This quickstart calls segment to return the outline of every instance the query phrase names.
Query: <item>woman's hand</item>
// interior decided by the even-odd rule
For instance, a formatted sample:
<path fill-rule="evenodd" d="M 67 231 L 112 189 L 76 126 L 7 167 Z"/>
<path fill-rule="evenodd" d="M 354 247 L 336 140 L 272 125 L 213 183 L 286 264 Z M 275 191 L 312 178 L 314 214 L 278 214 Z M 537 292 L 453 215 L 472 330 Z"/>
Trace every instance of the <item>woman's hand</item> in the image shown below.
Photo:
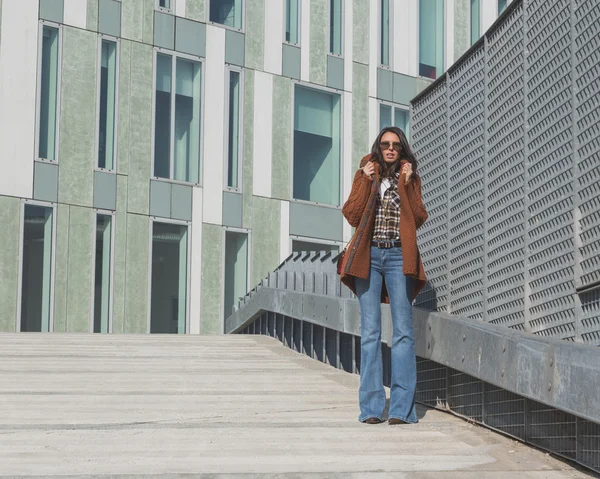
<path fill-rule="evenodd" d="M 405 176 L 405 184 L 408 184 L 412 176 L 413 172 L 411 163 L 405 163 L 402 167 L 401 172 L 406 175 Z"/>
<path fill-rule="evenodd" d="M 375 167 L 373 162 L 369 161 L 362 169 L 364 175 L 372 179 L 375 171 Z"/>

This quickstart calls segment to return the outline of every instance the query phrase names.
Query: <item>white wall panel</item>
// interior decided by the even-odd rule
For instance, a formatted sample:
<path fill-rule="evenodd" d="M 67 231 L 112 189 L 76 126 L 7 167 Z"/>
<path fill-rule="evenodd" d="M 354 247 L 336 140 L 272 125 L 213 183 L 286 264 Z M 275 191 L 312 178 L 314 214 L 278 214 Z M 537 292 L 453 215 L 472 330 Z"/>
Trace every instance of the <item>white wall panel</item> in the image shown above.
<path fill-rule="evenodd" d="M 344 89 L 347 91 L 352 91 L 353 69 L 353 2 L 343 2 L 344 27 L 343 36 L 343 55 L 345 60 L 344 65 Z"/>
<path fill-rule="evenodd" d="M 378 54 L 379 50 L 379 1 L 373 0 L 369 2 L 370 8 L 369 16 L 370 20 L 369 51 L 369 96 L 376 97 L 377 93 L 377 68 L 380 63 Z"/>
<path fill-rule="evenodd" d="M 291 253 L 290 230 L 290 203 L 287 201 L 281 201 L 280 216 L 280 262 L 283 262 Z"/>
<path fill-rule="evenodd" d="M 393 71 L 405 74 L 410 74 L 410 61 L 411 35 L 412 31 L 417 25 L 411 23 L 408 7 L 409 0 L 395 0 L 394 3 L 392 24 L 391 27 L 393 35 L 393 47 L 392 51 L 393 55 Z"/>
<path fill-rule="evenodd" d="M 201 300 L 202 276 L 201 272 L 202 264 L 202 235 L 203 213 L 203 192 L 201 188 L 193 188 L 192 205 L 191 243 L 190 261 L 191 267 L 190 276 L 190 321 L 189 334 L 199 334 L 201 321 Z"/>
<path fill-rule="evenodd" d="M 481 0 L 481 36 L 485 33 L 498 17 L 497 12 L 497 2 Z"/>
<path fill-rule="evenodd" d="M 270 74 L 256 71 L 255 75 L 254 92 L 255 96 L 254 101 L 254 130 L 253 153 L 253 194 L 258 196 L 271 197 L 272 173 L 272 139 L 273 109 L 273 78 Z"/>
<path fill-rule="evenodd" d="M 445 65 L 444 72 L 453 64 L 456 59 L 454 57 L 454 20 L 455 4 L 454 0 L 446 0 L 445 5 L 446 14 L 445 31 Z"/>
<path fill-rule="evenodd" d="M 301 81 L 309 81 L 310 53 L 310 0 L 301 0 L 300 14 L 301 16 L 300 34 L 301 54 Z"/>
<path fill-rule="evenodd" d="M 186 0 L 175 0 L 175 12 L 176 16 L 185 17 L 186 15 Z"/>
<path fill-rule="evenodd" d="M 285 10 L 283 1 L 276 1 L 274 2 L 268 2 L 268 7 L 266 7 L 264 41 L 265 41 L 264 50 L 264 71 L 278 75 L 282 75 L 282 44 L 284 40 Z"/>
<path fill-rule="evenodd" d="M 225 29 L 207 24 L 206 41 L 205 84 L 204 109 L 204 139 L 203 176 L 202 180 L 204 196 L 203 206 L 204 210 L 203 221 L 212 224 L 222 224 L 222 195 L 224 179 L 224 144 L 225 126 Z"/>
<path fill-rule="evenodd" d="M 77 0 L 64 0 L 64 23 L 68 25 L 74 26 L 80 28 L 85 29 L 87 25 L 87 1 Z"/>
<path fill-rule="evenodd" d="M 411 76 L 418 76 L 419 50 L 419 0 L 406 0 L 408 5 L 407 17 L 408 17 L 410 24 L 409 39 L 405 49 L 405 54 L 409 60 L 407 74 Z"/>
<path fill-rule="evenodd" d="M 31 198 L 33 193 L 33 170 L 35 151 L 35 138 L 38 41 L 38 0 L 9 0 L 2 3 L 0 57 L 0 147 L 2 151 L 0 157 L 0 192 L 5 195 Z"/>
<path fill-rule="evenodd" d="M 368 138 L 369 151 L 372 144 L 375 140 L 379 132 L 379 101 L 375 98 L 369 98 L 369 140 Z"/>

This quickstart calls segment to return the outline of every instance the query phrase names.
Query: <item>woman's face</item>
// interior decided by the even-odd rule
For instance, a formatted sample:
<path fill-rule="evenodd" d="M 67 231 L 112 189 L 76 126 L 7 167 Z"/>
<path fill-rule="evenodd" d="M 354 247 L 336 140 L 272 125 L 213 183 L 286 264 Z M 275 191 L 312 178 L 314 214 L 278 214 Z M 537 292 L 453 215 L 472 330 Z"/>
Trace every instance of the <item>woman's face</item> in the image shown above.
<path fill-rule="evenodd" d="M 400 153 L 401 149 L 401 145 L 400 140 L 396 134 L 392 132 L 386 132 L 382 137 L 380 141 L 380 145 L 381 153 L 386 163 L 392 163 L 396 162 L 399 158 Z"/>

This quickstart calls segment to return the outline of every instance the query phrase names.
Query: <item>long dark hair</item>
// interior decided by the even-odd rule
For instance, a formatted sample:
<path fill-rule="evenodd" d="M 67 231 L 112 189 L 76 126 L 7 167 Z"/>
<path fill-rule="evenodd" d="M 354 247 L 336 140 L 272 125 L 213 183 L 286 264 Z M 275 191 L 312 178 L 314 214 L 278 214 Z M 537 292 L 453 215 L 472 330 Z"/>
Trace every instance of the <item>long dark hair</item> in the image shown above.
<path fill-rule="evenodd" d="M 391 126 L 382 129 L 372 146 L 371 157 L 371 161 L 377 162 L 379 164 L 382 177 L 387 177 L 397 174 L 400 168 L 400 160 L 406 160 L 412 164 L 413 173 L 416 174 L 417 170 L 417 161 L 415 156 L 411 149 L 404 133 L 399 127 Z M 381 152 L 380 145 L 382 137 L 389 132 L 393 133 L 399 138 L 401 145 L 401 150 L 399 153 L 399 160 L 392 165 L 388 165 L 384 160 Z"/>

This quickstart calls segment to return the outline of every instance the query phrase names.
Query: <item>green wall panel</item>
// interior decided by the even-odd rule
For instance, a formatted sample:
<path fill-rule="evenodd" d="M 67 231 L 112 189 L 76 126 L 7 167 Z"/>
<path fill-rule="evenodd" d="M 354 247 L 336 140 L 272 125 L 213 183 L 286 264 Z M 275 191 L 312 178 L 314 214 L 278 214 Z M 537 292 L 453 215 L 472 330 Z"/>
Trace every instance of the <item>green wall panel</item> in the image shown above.
<path fill-rule="evenodd" d="M 186 0 L 186 17 L 193 20 L 205 22 L 205 12 L 206 7 L 205 2 L 206 0 Z"/>
<path fill-rule="evenodd" d="M 246 70 L 244 76 L 245 80 L 244 91 L 244 109 L 243 113 L 244 117 L 243 126 L 244 130 L 243 153 L 242 191 L 243 199 L 243 227 L 251 229 L 252 223 L 253 185 L 253 137 L 254 129 L 253 125 L 254 107 L 254 78 L 255 72 L 252 70 Z"/>
<path fill-rule="evenodd" d="M 149 217 L 132 214 L 127 214 L 126 262 L 126 274 L 125 279 L 126 285 L 125 300 L 124 333 L 146 333 L 148 329 L 147 323 L 148 319 L 149 253 L 149 236 L 150 232 Z"/>
<path fill-rule="evenodd" d="M 251 276 L 250 287 L 254 287 L 261 279 L 265 277 L 279 265 L 281 210 L 281 202 L 277 200 L 259 197 L 255 197 L 254 201 L 253 224 L 251 241 L 252 243 L 252 272 Z"/>
<path fill-rule="evenodd" d="M 69 218 L 69 235 L 67 297 L 67 332 L 90 332 L 90 318 L 92 291 L 92 265 L 95 248 L 94 234 L 95 224 L 95 213 L 94 209 L 71 206 Z"/>
<path fill-rule="evenodd" d="M 258 70 L 264 70 L 264 41 L 265 19 L 265 0 L 254 0 L 246 2 L 246 12 L 245 27 L 246 31 L 245 52 L 245 63 L 246 67 Z"/>
<path fill-rule="evenodd" d="M 329 12 L 329 0 L 312 0 L 310 6 L 310 46 L 309 75 L 310 83 L 327 86 L 327 55 L 329 51 L 329 28 L 328 24 Z"/>
<path fill-rule="evenodd" d="M 223 275 L 222 271 L 223 253 L 223 230 L 220 226 L 204 223 L 202 237 L 202 261 L 201 314 L 200 333 L 212 335 L 223 333 L 223 320 L 221 312 L 223 300 Z"/>
<path fill-rule="evenodd" d="M 99 2 L 99 0 L 87 0 L 87 30 L 97 31 L 98 29 Z"/>
<path fill-rule="evenodd" d="M 291 79 L 274 75 L 273 80 L 273 119 L 272 150 L 272 197 L 286 200 L 290 199 L 290 164 L 292 160 L 291 149 L 291 135 L 293 108 L 292 107 L 292 84 Z"/>
<path fill-rule="evenodd" d="M 122 19 L 121 36 L 124 38 L 141 42 L 151 45 L 153 44 L 153 25 L 155 0 L 123 0 L 122 5 Z"/>
<path fill-rule="evenodd" d="M 456 60 L 466 52 L 470 46 L 470 0 L 455 0 L 454 7 L 454 60 Z M 447 60 L 445 64 L 450 64 Z"/>
<path fill-rule="evenodd" d="M 93 205 L 93 173 L 95 162 L 96 102 L 97 35 L 95 33 L 64 26 L 63 32 L 62 95 L 61 101 L 59 155 L 59 202 L 90 207 Z"/>
<path fill-rule="evenodd" d="M 57 216 L 56 223 L 55 273 L 54 290 L 54 326 L 53 331 L 58 332 L 66 332 L 67 322 L 67 302 L 68 268 L 69 244 L 69 224 L 70 206 L 59 204 L 56 212 Z"/>
<path fill-rule="evenodd" d="M 116 213 L 114 219 L 114 233 L 115 237 L 114 248 L 114 269 L 113 280 L 114 284 L 113 293 L 113 308 L 112 329 L 113 333 L 123 333 L 125 321 L 126 259 L 127 253 L 127 200 L 128 180 L 127 176 L 117 175 L 117 202 Z"/>
<path fill-rule="evenodd" d="M 353 81 L 352 104 L 352 136 L 353 140 L 352 149 L 352 171 L 356 170 L 362 157 L 370 151 L 370 140 L 368 136 L 369 127 L 369 99 L 368 95 L 369 81 L 369 75 L 368 66 L 355 62 L 353 65 Z"/>
<path fill-rule="evenodd" d="M 131 85 L 131 73 L 130 71 L 132 42 L 125 40 L 121 40 L 120 44 L 119 73 L 119 87 L 118 109 L 117 138 L 117 171 L 121 174 L 128 174 L 129 170 L 129 158 L 130 154 L 129 150 L 130 134 L 130 107 L 131 101 L 130 97 Z"/>
<path fill-rule="evenodd" d="M 19 282 L 19 260 L 20 238 L 21 206 L 21 199 L 9 197 L 0 196 L 0 245 L 2 245 L 0 249 L 0 332 L 16 332 L 18 299 L 17 294 Z"/>
<path fill-rule="evenodd" d="M 369 0 L 352 0 L 353 4 L 353 61 L 365 64 L 369 64 L 369 29 L 370 17 L 369 13 L 370 11 Z"/>
<path fill-rule="evenodd" d="M 130 109 L 133 119 L 129 126 L 129 185 L 128 212 L 149 215 L 149 201 L 151 166 L 152 120 L 153 47 L 138 43 L 131 43 L 130 84 Z"/>

